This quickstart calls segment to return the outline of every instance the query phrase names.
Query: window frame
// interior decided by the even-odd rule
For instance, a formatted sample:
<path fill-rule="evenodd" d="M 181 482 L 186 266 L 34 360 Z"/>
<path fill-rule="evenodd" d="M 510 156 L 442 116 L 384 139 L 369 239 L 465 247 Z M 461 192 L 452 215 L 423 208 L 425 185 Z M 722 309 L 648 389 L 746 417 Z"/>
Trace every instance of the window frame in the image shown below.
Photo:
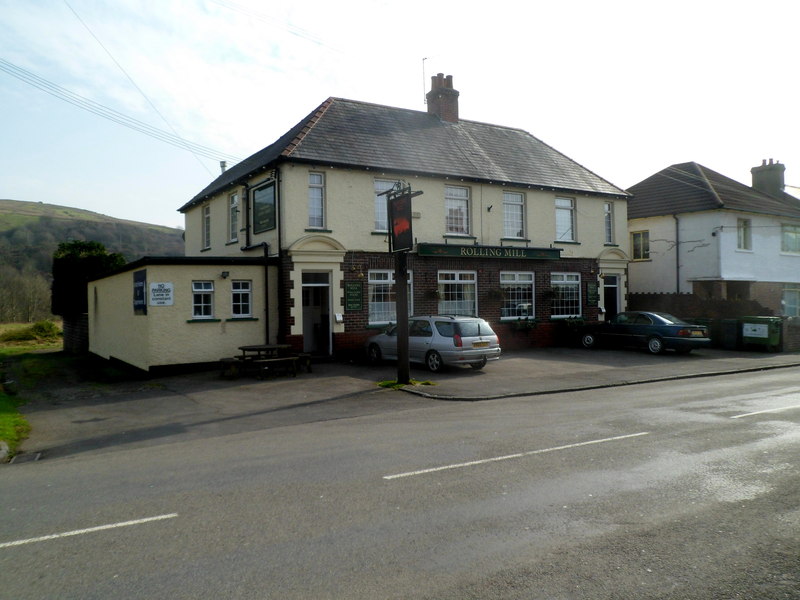
<path fill-rule="evenodd" d="M 800 283 L 785 283 L 783 286 L 781 298 L 782 311 L 782 316 L 793 317 L 800 317 Z M 787 302 L 787 293 L 791 293 L 794 297 L 792 303 Z M 793 310 L 788 310 L 789 306 Z"/>
<path fill-rule="evenodd" d="M 398 322 L 397 321 L 395 278 L 395 273 L 393 269 L 370 269 L 367 274 L 367 294 L 368 316 L 368 325 L 373 326 L 385 325 Z M 381 302 L 384 304 L 393 304 L 394 308 L 393 313 L 395 318 L 373 320 L 373 312 L 372 308 L 373 304 L 379 304 L 373 301 L 373 286 L 389 286 L 388 296 L 392 300 Z M 413 271 L 408 271 L 408 317 L 413 316 Z M 381 279 L 376 276 L 386 276 L 386 279 Z M 388 311 L 383 311 L 383 314 L 388 314 Z"/>
<path fill-rule="evenodd" d="M 308 229 L 326 229 L 326 182 L 325 173 L 316 171 L 310 171 L 308 179 Z M 319 190 L 319 197 L 312 197 L 312 190 Z M 318 183 L 311 180 L 316 177 L 320 177 Z"/>
<path fill-rule="evenodd" d="M 233 318 L 252 318 L 253 314 L 252 307 L 252 301 L 253 297 L 252 292 L 252 280 L 231 280 L 231 314 Z M 242 309 L 246 307 L 246 311 Z"/>
<path fill-rule="evenodd" d="M 509 239 L 526 239 L 525 196 L 522 192 L 503 191 L 503 237 Z"/>
<path fill-rule="evenodd" d="M 460 315 L 473 317 L 478 316 L 477 271 L 451 270 L 437 270 L 438 314 L 447 315 Z M 453 295 L 454 291 L 449 291 L 444 288 L 450 286 L 455 286 L 460 289 L 455 294 L 462 294 L 467 288 L 471 287 L 471 301 L 473 312 L 468 313 L 449 310 L 445 308 L 445 303 L 464 303 L 466 300 L 447 300 L 448 295 Z M 453 276 L 452 280 L 442 276 Z M 470 296 L 467 292 L 464 296 Z"/>
<path fill-rule="evenodd" d="M 575 198 L 562 196 L 555 197 L 555 243 L 573 243 L 577 242 L 577 221 L 576 217 L 577 207 L 577 203 Z M 564 219 L 559 219 L 559 215 L 562 215 L 566 213 L 570 224 L 568 228 L 562 232 L 560 222 Z M 563 238 L 565 234 L 570 234 L 570 238 Z M 569 202 L 568 206 L 562 205 Z"/>
<path fill-rule="evenodd" d="M 752 220 L 745 218 L 737 218 L 737 250 L 744 251 L 752 251 Z"/>
<path fill-rule="evenodd" d="M 650 260 L 649 230 L 631 231 L 631 255 L 633 261 L 645 261 Z M 638 253 L 641 256 L 637 256 L 637 245 L 636 241 L 637 237 L 641 240 L 639 244 L 640 249 Z"/>
<path fill-rule="evenodd" d="M 500 320 L 504 321 L 524 319 L 523 320 L 535 319 L 536 310 L 535 295 L 535 273 L 531 271 L 500 271 L 499 276 L 499 284 L 503 294 L 503 298 L 500 310 Z M 530 286 L 529 294 L 526 294 L 524 298 L 517 295 L 509 294 L 506 288 L 514 287 L 518 288 Z M 527 314 L 519 314 L 519 306 L 522 304 L 530 304 Z M 517 314 L 510 314 L 511 310 L 510 305 L 514 305 L 513 309 Z"/>
<path fill-rule="evenodd" d="M 382 179 L 375 179 L 373 183 L 374 197 L 374 232 L 389 232 L 388 221 L 388 198 L 386 194 L 378 196 L 378 194 L 391 190 L 395 185 L 397 181 Z M 388 187 L 383 189 L 384 184 Z"/>
<path fill-rule="evenodd" d="M 192 319 L 198 320 L 201 319 L 214 319 L 214 282 L 211 280 L 192 280 Z M 203 301 L 206 297 L 208 301 Z"/>
<path fill-rule="evenodd" d="M 228 239 L 229 243 L 234 243 L 238 241 L 239 225 L 238 226 L 239 203 L 239 192 L 234 192 L 228 196 Z"/>
<path fill-rule="evenodd" d="M 788 223 L 781 223 L 781 252 L 791 254 L 800 254 L 800 225 Z M 787 243 L 787 235 L 791 238 L 792 242 L 791 247 Z"/>
<path fill-rule="evenodd" d="M 202 206 L 202 227 L 201 232 L 202 238 L 201 242 L 203 251 L 211 248 L 211 207 L 209 203 Z"/>
<path fill-rule="evenodd" d="M 550 275 L 550 283 L 553 294 L 550 307 L 551 315 L 551 319 L 557 319 L 578 318 L 582 316 L 582 308 L 581 277 L 580 273 L 570 272 L 552 272 Z M 577 298 L 577 312 L 556 312 L 556 308 L 559 301 L 562 300 L 564 305 L 570 302 L 574 305 Z M 569 288 L 574 290 L 571 298 L 558 298 L 556 288 Z"/>
<path fill-rule="evenodd" d="M 611 245 L 615 244 L 614 211 L 614 203 L 610 201 L 606 201 L 603 203 L 604 223 L 604 236 L 606 245 Z"/>
<path fill-rule="evenodd" d="M 470 208 L 471 198 L 471 188 L 464 186 L 456 186 L 446 185 L 444 197 L 445 215 L 445 235 L 458 236 L 471 236 L 471 212 Z M 463 210 L 464 214 L 463 218 L 455 218 L 450 215 L 453 210 Z M 463 196 L 455 194 L 456 191 L 465 193 Z M 459 228 L 458 223 L 463 223 L 463 227 Z"/>

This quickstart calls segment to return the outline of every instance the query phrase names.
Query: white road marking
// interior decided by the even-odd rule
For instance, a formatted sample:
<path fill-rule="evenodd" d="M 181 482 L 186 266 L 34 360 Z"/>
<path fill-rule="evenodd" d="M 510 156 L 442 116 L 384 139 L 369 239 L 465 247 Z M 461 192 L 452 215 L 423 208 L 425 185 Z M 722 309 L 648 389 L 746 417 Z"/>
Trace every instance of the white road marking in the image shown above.
<path fill-rule="evenodd" d="M 639 432 L 639 433 L 600 439 L 548 448 L 524 452 L 455 464 L 446 465 L 437 467 L 384 476 L 383 479 L 390 480 L 431 473 L 441 471 L 462 468 L 524 457 L 596 444 L 633 438 L 641 436 L 647 435 L 651 432 Z"/>
<path fill-rule="evenodd" d="M 783 407 L 779 408 L 769 409 L 748 413 L 736 415 L 729 418 L 736 419 L 751 416 L 768 413 L 779 412 L 783 411 L 796 409 L 800 408 L 800 405 L 795 405 L 791 406 Z"/>
<path fill-rule="evenodd" d="M 117 528 L 142 524 L 160 520 L 169 519 L 177 517 L 179 513 L 171 513 L 162 515 L 134 520 L 104 525 L 83 529 L 48 535 L 9 542 L 0 543 L 0 549 L 15 546 L 44 541 L 79 535 Z"/>

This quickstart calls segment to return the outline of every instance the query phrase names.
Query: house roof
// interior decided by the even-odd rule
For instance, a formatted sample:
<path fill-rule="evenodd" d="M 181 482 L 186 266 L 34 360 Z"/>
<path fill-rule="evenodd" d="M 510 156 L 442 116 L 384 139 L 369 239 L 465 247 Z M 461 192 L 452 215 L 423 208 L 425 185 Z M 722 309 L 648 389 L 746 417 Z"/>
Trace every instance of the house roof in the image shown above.
<path fill-rule="evenodd" d="M 446 122 L 429 113 L 331 97 L 275 142 L 227 170 L 179 210 L 183 211 L 230 186 L 243 181 L 283 160 L 434 176 L 442 176 L 569 192 L 628 197 L 626 192 L 590 171 L 523 130 L 471 121 Z"/>
<path fill-rule="evenodd" d="M 627 189 L 634 196 L 628 200 L 628 219 L 722 209 L 800 218 L 800 200 L 786 193 L 774 196 L 758 191 L 694 162 L 689 162 L 670 166 Z"/>

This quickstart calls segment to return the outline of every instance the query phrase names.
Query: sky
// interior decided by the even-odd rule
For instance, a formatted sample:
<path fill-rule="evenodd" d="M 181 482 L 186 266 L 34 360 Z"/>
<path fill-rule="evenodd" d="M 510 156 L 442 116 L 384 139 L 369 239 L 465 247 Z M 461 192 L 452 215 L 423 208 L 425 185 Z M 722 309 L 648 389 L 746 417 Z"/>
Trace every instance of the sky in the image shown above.
<path fill-rule="evenodd" d="M 461 118 L 523 129 L 624 190 L 671 164 L 694 161 L 749 186 L 751 168 L 770 158 L 786 164 L 787 191 L 800 196 L 800 107 L 798 85 L 800 3 L 795 0 L 752 1 L 730 0 L 541 0 L 478 2 L 473 0 L 331 1 L 215 0 L 0 0 L 0 198 L 74 206 L 118 218 L 182 228 L 180 207 L 220 174 L 220 159 L 231 165 L 269 145 L 330 96 L 425 111 L 424 95 L 435 73 L 452 74 Z"/>

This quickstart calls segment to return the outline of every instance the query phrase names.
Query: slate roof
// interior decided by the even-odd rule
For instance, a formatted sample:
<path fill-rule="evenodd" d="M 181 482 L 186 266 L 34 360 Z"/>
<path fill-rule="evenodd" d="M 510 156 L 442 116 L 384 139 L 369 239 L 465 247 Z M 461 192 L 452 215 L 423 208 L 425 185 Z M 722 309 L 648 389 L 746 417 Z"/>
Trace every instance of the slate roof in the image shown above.
<path fill-rule="evenodd" d="M 741 211 L 753 213 L 800 218 L 800 200 L 786 193 L 774 197 L 747 186 L 694 162 L 689 162 L 670 166 L 627 189 L 634 196 L 628 200 L 628 219 L 722 209 Z"/>
<path fill-rule="evenodd" d="M 590 171 L 523 130 L 465 120 L 454 123 L 443 121 L 436 116 L 423 112 L 331 97 L 274 143 L 227 170 L 179 210 L 183 211 L 228 187 L 284 160 L 345 167 L 365 168 L 419 175 L 444 176 L 482 182 L 500 182 L 512 185 L 577 193 L 608 195 L 625 198 L 626 192 Z"/>

